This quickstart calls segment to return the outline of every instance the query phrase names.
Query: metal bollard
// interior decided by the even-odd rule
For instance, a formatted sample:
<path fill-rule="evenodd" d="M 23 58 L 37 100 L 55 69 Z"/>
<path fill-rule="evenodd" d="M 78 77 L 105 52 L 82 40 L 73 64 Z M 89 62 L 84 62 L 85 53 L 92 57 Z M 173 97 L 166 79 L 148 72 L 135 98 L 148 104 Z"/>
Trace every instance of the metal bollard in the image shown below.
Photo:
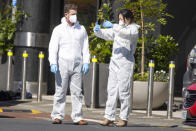
<path fill-rule="evenodd" d="M 23 62 L 22 75 L 22 91 L 21 98 L 23 101 L 26 97 L 26 66 L 28 55 L 27 51 L 25 50 L 23 53 Z"/>
<path fill-rule="evenodd" d="M 12 50 L 9 50 L 7 54 L 8 58 L 8 66 L 7 79 L 7 86 L 6 90 L 9 91 L 11 90 L 11 84 L 12 70 L 12 60 L 13 54 Z"/>
<path fill-rule="evenodd" d="M 38 56 L 39 58 L 39 65 L 38 80 L 38 88 L 37 101 L 40 102 L 42 101 L 42 89 L 43 75 L 43 67 L 44 57 L 44 53 L 41 51 Z"/>
<path fill-rule="evenodd" d="M 148 90 L 147 94 L 148 92 L 147 97 L 147 117 L 153 116 L 152 115 L 152 111 L 153 97 L 153 89 L 154 83 L 153 85 L 154 81 L 154 65 L 155 67 L 154 62 L 153 60 L 150 60 L 149 65 L 149 69 L 148 84 Z"/>
<path fill-rule="evenodd" d="M 169 84 L 168 82 L 169 90 L 169 96 L 168 100 L 167 113 L 167 119 L 171 119 L 173 116 L 173 105 L 174 95 L 173 97 L 174 93 L 174 77 L 175 63 L 174 61 L 170 61 L 169 68 Z"/>
<path fill-rule="evenodd" d="M 92 60 L 93 64 L 92 80 L 92 86 L 91 99 L 91 108 L 95 108 L 95 93 L 96 81 L 96 77 L 97 73 L 96 75 L 97 65 L 97 60 L 96 56 L 93 56 Z"/>

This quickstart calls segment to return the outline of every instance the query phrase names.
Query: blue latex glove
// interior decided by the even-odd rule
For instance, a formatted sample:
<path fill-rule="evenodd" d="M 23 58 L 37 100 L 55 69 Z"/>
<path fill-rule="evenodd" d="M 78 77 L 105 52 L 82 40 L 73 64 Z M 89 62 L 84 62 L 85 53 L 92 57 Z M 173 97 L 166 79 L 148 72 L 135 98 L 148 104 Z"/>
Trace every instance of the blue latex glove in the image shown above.
<path fill-rule="evenodd" d="M 82 71 L 85 76 L 89 71 L 90 65 L 88 64 L 84 64 L 82 68 Z"/>
<path fill-rule="evenodd" d="M 97 21 L 96 24 L 93 30 L 95 31 L 99 31 L 100 30 L 100 26 Z"/>
<path fill-rule="evenodd" d="M 50 68 L 51 68 L 51 72 L 55 74 L 56 74 L 58 69 L 57 64 L 52 64 Z"/>
<path fill-rule="evenodd" d="M 114 27 L 113 26 L 113 25 L 110 21 L 106 21 L 103 23 L 103 27 L 110 28 Z"/>

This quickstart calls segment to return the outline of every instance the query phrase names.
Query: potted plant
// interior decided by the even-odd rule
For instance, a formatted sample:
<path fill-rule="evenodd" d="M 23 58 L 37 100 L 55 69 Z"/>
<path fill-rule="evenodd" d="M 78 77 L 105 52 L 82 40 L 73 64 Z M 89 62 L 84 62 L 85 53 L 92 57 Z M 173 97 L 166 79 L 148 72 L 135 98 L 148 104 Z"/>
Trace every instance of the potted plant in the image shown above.
<path fill-rule="evenodd" d="M 168 97 L 168 73 L 165 72 L 167 71 L 160 70 L 162 71 L 158 71 L 154 72 L 154 76 L 153 97 L 153 108 L 157 108 L 164 104 Z M 148 72 L 145 72 L 143 77 L 142 78 L 141 73 L 136 73 L 134 74 L 133 99 L 133 108 L 136 109 L 146 109 L 147 98 L 148 82 Z"/>
<path fill-rule="evenodd" d="M 145 55 L 147 60 L 151 60 L 151 59 L 155 61 L 154 74 L 154 79 L 153 98 L 153 108 L 156 108 L 161 106 L 167 100 L 168 96 L 168 83 L 169 61 L 174 59 L 176 54 L 178 50 L 178 43 L 176 43 L 173 37 L 160 35 L 157 39 L 151 37 L 146 40 L 146 42 L 148 46 L 146 46 L 146 53 Z M 142 76 L 139 70 L 139 64 L 141 56 L 139 56 L 137 51 L 136 52 L 136 67 L 134 77 L 134 90 L 133 88 L 134 95 L 133 93 L 134 99 L 133 97 L 134 108 L 139 109 L 145 109 L 146 107 L 147 99 L 148 79 L 148 72 L 145 72 Z M 140 50 L 140 44 L 138 44 L 138 49 L 136 50 Z M 146 66 L 146 70 L 148 70 L 148 67 Z M 148 65 L 147 62 L 145 65 Z"/>

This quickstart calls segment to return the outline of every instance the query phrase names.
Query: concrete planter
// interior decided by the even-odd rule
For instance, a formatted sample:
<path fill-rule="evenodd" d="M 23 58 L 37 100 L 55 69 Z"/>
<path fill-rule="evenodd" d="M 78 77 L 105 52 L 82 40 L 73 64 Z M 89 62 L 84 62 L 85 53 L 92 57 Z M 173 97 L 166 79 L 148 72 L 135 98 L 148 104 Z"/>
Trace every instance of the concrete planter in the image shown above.
<path fill-rule="evenodd" d="M 148 82 L 140 81 L 134 81 L 133 96 L 133 109 L 146 109 L 147 103 L 147 96 Z M 153 95 L 153 108 L 157 108 L 163 105 L 166 100 L 167 100 L 168 96 L 168 82 L 154 82 Z"/>
<path fill-rule="evenodd" d="M 3 90 L 1 91 L 6 91 L 7 81 L 7 77 L 8 63 L 6 54 L 0 54 L 0 75 L 1 73 L 0 78 L 0 91 Z M 13 91 L 13 88 L 11 88 L 11 91 Z M 12 82 L 11 84 L 13 84 Z"/>
<path fill-rule="evenodd" d="M 109 65 L 107 64 L 97 64 L 97 78 L 95 90 L 96 94 L 95 92 L 95 106 L 98 107 L 105 107 L 106 102 L 107 98 L 107 84 L 109 72 L 109 67 L 108 69 Z M 92 82 L 92 75 L 93 69 L 93 65 L 91 62 L 90 66 L 90 70 L 88 74 L 83 77 L 83 85 L 84 93 L 85 103 L 87 107 L 90 107 L 91 103 L 91 98 Z"/>

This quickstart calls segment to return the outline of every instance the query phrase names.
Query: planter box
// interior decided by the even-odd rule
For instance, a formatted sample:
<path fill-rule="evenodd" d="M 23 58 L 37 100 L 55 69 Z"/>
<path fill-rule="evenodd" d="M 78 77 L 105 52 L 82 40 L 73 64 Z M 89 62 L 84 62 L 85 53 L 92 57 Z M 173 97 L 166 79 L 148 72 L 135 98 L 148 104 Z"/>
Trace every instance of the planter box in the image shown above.
<path fill-rule="evenodd" d="M 98 107 L 105 107 L 106 102 L 107 98 L 107 84 L 109 73 L 109 64 L 97 64 L 97 74 L 96 78 L 97 77 L 95 93 L 96 94 L 95 97 L 95 106 Z M 91 101 L 92 82 L 92 75 L 93 69 L 93 65 L 91 62 L 90 66 L 90 70 L 89 73 L 85 76 L 83 78 L 83 85 L 84 95 L 85 103 L 87 107 L 90 107 Z"/>
<path fill-rule="evenodd" d="M 147 96 L 148 82 L 138 81 L 134 81 L 133 96 L 133 109 L 146 109 L 147 105 Z M 153 106 L 152 106 L 153 108 L 157 108 L 163 105 L 168 98 L 168 82 L 154 82 L 153 95 Z"/>

